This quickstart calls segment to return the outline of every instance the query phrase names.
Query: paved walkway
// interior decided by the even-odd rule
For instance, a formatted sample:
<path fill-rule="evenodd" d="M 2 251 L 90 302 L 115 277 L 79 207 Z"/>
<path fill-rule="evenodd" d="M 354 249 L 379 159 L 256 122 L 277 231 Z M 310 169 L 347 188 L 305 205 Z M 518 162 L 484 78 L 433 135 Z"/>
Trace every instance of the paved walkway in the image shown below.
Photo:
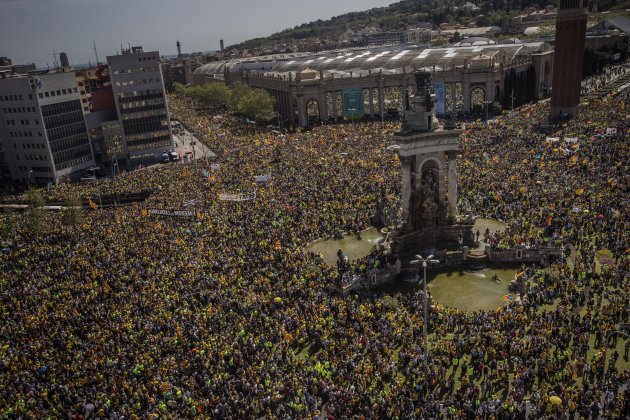
<path fill-rule="evenodd" d="M 215 153 L 200 141 L 190 132 L 184 129 L 178 134 L 173 134 L 174 141 L 176 146 L 176 151 L 180 156 L 183 161 L 187 161 L 186 156 L 190 156 L 190 160 L 203 158 L 204 157 L 208 157 L 212 158 L 216 157 L 216 153 Z"/>

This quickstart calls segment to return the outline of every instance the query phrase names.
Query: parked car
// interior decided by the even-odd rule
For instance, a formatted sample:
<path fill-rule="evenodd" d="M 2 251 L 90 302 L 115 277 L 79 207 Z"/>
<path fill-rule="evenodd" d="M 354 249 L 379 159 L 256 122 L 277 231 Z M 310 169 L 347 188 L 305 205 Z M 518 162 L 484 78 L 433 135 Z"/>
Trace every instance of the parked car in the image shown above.
<path fill-rule="evenodd" d="M 174 161 L 176 162 L 180 160 L 180 157 L 178 153 L 174 151 L 171 151 L 167 154 L 169 154 L 170 161 Z"/>
<path fill-rule="evenodd" d="M 168 151 L 164 151 L 161 155 L 161 162 L 163 163 L 167 163 L 171 161 L 169 152 Z"/>

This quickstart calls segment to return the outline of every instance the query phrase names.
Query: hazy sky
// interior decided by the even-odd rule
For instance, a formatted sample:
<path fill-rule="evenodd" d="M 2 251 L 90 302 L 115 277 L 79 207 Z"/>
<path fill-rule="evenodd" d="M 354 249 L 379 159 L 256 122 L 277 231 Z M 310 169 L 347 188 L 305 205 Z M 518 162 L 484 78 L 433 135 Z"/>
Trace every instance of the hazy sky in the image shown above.
<path fill-rule="evenodd" d="M 142 45 L 145 50 L 159 50 L 161 54 L 176 54 L 176 39 L 181 42 L 183 52 L 219 50 L 219 40 L 224 39 L 226 46 L 256 37 L 269 35 L 280 30 L 319 19 L 326 19 L 346 12 L 366 10 L 375 7 L 386 6 L 396 0 L 264 0 L 65 0 L 0 0 L 0 55 L 12 58 L 14 63 L 34 62 L 39 66 L 53 63 L 52 52 L 66 51 L 71 63 L 86 63 L 95 60 L 91 39 L 96 41 L 100 61 L 104 61 L 106 55 L 115 54 L 120 48 L 120 44 Z"/>

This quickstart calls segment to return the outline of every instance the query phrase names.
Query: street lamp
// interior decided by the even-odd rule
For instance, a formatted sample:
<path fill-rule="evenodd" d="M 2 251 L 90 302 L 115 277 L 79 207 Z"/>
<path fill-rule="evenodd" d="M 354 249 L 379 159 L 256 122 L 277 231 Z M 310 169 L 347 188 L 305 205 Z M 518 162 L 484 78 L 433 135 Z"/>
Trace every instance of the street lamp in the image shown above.
<path fill-rule="evenodd" d="M 424 368 L 425 382 L 427 381 L 428 375 L 428 343 L 427 320 L 427 307 L 428 299 L 426 277 L 427 262 L 434 263 L 439 263 L 439 260 L 433 259 L 433 255 L 429 255 L 426 259 L 419 255 L 416 255 L 417 260 L 412 260 L 411 263 L 413 265 L 422 264 L 423 270 L 423 290 L 424 294 L 423 311 L 423 324 L 424 346 Z"/>

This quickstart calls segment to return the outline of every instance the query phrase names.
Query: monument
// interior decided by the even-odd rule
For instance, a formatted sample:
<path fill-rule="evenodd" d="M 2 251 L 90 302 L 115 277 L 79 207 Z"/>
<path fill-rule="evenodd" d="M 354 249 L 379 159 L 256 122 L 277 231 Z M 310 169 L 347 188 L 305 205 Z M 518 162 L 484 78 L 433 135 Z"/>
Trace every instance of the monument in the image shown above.
<path fill-rule="evenodd" d="M 457 173 L 456 166 L 458 147 L 458 138 L 463 130 L 440 125 L 433 111 L 434 94 L 432 93 L 430 73 L 418 71 L 415 73 L 416 85 L 416 94 L 410 98 L 403 116 L 403 123 L 400 131 L 394 134 L 393 139 L 399 146 L 399 156 L 402 167 L 402 222 L 390 232 L 386 241 L 392 253 L 400 258 L 404 263 L 413 255 L 419 253 L 425 254 L 444 249 L 448 250 L 459 249 L 463 246 L 471 246 L 474 242 L 471 219 L 457 217 Z"/>
<path fill-rule="evenodd" d="M 577 112 L 580 98 L 586 27 L 588 14 L 588 0 L 560 0 L 556 22 L 556 30 L 551 101 L 549 116 L 552 120 L 566 114 L 573 115 Z"/>

